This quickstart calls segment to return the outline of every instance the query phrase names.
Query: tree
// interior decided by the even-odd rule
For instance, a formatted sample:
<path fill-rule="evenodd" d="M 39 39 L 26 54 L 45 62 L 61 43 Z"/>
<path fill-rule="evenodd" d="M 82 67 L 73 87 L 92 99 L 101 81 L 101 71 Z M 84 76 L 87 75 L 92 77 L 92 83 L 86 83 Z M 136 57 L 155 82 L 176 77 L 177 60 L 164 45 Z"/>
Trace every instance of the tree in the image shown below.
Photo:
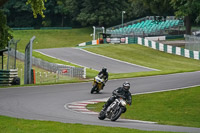
<path fill-rule="evenodd" d="M 152 15 L 152 14 L 149 7 L 145 5 L 143 1 L 141 0 L 129 0 L 130 5 L 129 5 L 127 13 L 129 17 L 133 16 L 137 17 L 141 17 L 145 16 Z"/>
<path fill-rule="evenodd" d="M 67 5 L 66 1 L 67 2 L 66 0 L 58 0 L 57 2 L 57 6 L 55 8 L 55 12 L 56 14 L 60 14 L 62 17 L 62 18 L 61 22 L 62 20 L 61 24 L 62 28 L 64 25 L 64 20 L 67 14 L 68 16 L 69 12 L 69 9 L 64 7 L 68 6 Z"/>
<path fill-rule="evenodd" d="M 8 28 L 7 23 L 6 16 L 4 15 L 2 10 L 0 10 L 0 21 L 1 19 L 0 24 L 0 49 L 6 48 L 5 47 L 8 43 L 8 42 L 12 37 L 10 33 L 9 32 L 9 26 Z"/>
<path fill-rule="evenodd" d="M 44 2 L 48 1 L 46 0 L 27 0 L 26 4 L 30 4 L 33 12 L 34 17 L 37 18 L 37 14 L 39 14 L 43 17 L 45 17 L 43 13 L 43 10 L 47 10 L 46 9 L 44 5 Z"/>
<path fill-rule="evenodd" d="M 112 24 L 112 25 L 120 22 L 121 18 L 121 15 L 122 11 L 127 9 L 128 5 L 128 1 L 126 0 L 111 0 L 107 1 L 103 0 L 84 0 L 82 4 L 81 12 L 80 13 L 77 17 L 77 19 L 83 26 L 90 25 L 107 26 Z"/>
<path fill-rule="evenodd" d="M 172 14 L 173 14 L 173 9 L 169 2 L 169 0 L 143 0 L 145 6 L 149 7 L 152 13 L 159 16 L 166 16 Z"/>
<path fill-rule="evenodd" d="M 4 12 L 7 17 L 7 25 L 11 27 L 32 27 L 35 23 L 35 21 L 39 21 L 40 20 L 39 18 L 41 17 L 39 17 L 36 19 L 34 19 L 32 11 L 30 5 L 27 5 L 25 4 L 27 0 L 11 0 L 13 1 L 8 1 L 4 6 L 3 8 Z"/>
<path fill-rule="evenodd" d="M 174 15 L 178 18 L 185 18 L 186 34 L 191 34 L 191 22 L 195 19 L 197 23 L 198 22 L 200 21 L 200 1 L 198 0 L 129 0 L 132 1 L 134 3 L 143 3 L 142 7 L 146 7 L 143 9 L 150 9 L 150 10 L 153 14 L 161 16 Z M 139 12 L 141 12 L 140 10 Z M 193 18 L 194 16 L 194 19 Z"/>
<path fill-rule="evenodd" d="M 0 3 L 0 7 L 1 7 L 9 0 L 1 0 Z"/>
<path fill-rule="evenodd" d="M 69 13 L 69 16 L 71 23 L 75 23 L 76 24 L 78 22 L 77 19 L 78 16 L 81 12 L 82 7 L 83 9 L 82 2 L 83 4 L 84 0 L 65 0 L 65 4 L 64 8 L 68 9 Z M 77 24 L 80 25 L 80 23 Z"/>
<path fill-rule="evenodd" d="M 199 22 L 200 20 L 200 1 L 198 0 L 171 0 L 171 3 L 175 10 L 176 10 L 175 13 L 177 17 L 185 17 L 186 33 L 187 34 L 191 34 L 191 22 L 192 16 L 195 17 L 196 22 Z"/>
<path fill-rule="evenodd" d="M 154 15 L 165 16 L 173 14 L 173 9 L 169 2 L 169 0 L 130 0 L 130 2 L 131 2 L 133 6 L 134 12 L 136 11 L 137 14 L 145 14 Z"/>
<path fill-rule="evenodd" d="M 0 24 L 0 48 L 4 48 L 8 43 L 9 39 L 11 39 L 10 29 L 7 25 L 7 22 L 6 17 L 3 12 L 4 11 L 0 10 L 0 21 L 1 19 Z M 25 4 L 30 4 L 32 8 L 34 17 L 37 17 L 37 14 L 39 14 L 43 17 L 44 17 L 43 10 L 45 10 L 44 3 L 45 2 L 47 1 L 45 0 L 27 0 L 27 3 Z M 1 0 L 0 3 L 0 7 L 3 7 L 4 4 L 10 0 Z"/>

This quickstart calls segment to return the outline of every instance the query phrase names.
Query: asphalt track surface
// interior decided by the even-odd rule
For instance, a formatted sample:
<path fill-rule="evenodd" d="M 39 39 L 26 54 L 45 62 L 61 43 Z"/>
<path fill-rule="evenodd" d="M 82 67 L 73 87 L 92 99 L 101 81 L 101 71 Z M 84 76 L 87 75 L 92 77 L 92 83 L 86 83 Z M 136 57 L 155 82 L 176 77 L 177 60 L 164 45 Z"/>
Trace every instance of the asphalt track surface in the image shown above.
<path fill-rule="evenodd" d="M 107 84 L 101 94 L 90 94 L 91 82 L 85 83 L 64 84 L 60 85 L 34 86 L 29 87 L 7 88 L 0 88 L 0 115 L 2 115 L 20 118 L 39 120 L 57 121 L 67 123 L 79 123 L 93 125 L 98 125 L 116 127 L 122 127 L 138 129 L 143 130 L 165 131 L 186 132 L 200 132 L 200 128 L 185 127 L 164 125 L 155 124 L 151 124 L 129 121 L 118 119 L 115 123 L 108 120 L 104 120 L 102 121 L 97 118 L 97 115 L 92 115 L 74 112 L 70 110 L 65 109 L 64 106 L 68 103 L 86 100 L 106 98 L 110 96 L 112 91 L 119 86 L 121 86 L 125 80 L 130 82 L 132 86 L 131 91 L 134 94 L 139 93 L 143 93 L 169 90 L 177 88 L 200 85 L 200 72 L 190 72 L 188 73 L 175 74 L 167 75 L 154 76 L 135 78 L 112 80 L 108 81 Z"/>
<path fill-rule="evenodd" d="M 98 71 L 102 69 L 102 67 L 106 67 L 107 68 L 109 73 L 128 73 L 132 72 L 151 71 L 155 71 L 155 69 L 145 67 L 129 63 L 106 57 L 104 56 L 95 54 L 82 49 L 76 48 L 53 48 L 49 49 L 41 49 L 35 50 L 49 56 L 54 57 L 58 59 L 70 62 L 74 64 L 75 64 L 89 68 L 91 68 Z"/>

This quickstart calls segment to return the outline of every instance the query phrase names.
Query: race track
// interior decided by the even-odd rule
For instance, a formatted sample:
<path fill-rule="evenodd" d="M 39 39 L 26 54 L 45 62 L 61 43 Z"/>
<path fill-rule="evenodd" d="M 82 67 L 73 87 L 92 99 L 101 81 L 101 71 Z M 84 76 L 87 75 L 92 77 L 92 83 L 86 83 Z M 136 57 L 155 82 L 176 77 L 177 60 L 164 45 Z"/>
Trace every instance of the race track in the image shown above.
<path fill-rule="evenodd" d="M 156 69 L 149 68 L 133 64 L 125 62 L 110 58 L 100 55 L 95 54 L 82 49 L 76 48 L 53 48 L 49 49 L 40 49 L 36 50 L 36 51 L 49 56 L 57 58 L 61 60 L 67 61 L 77 65 L 82 66 L 96 70 L 100 71 L 103 68 L 101 67 L 105 67 L 107 68 L 109 73 L 128 73 L 132 72 L 151 71 L 155 71 Z"/>
<path fill-rule="evenodd" d="M 138 129 L 143 130 L 165 131 L 188 132 L 200 132 L 200 128 L 184 127 L 163 125 L 155 124 L 151 124 L 129 121 L 125 121 L 120 119 L 115 122 L 112 122 L 108 120 L 102 121 L 98 120 L 97 115 L 92 115 L 74 112 L 70 110 L 65 109 L 64 105 L 68 103 L 79 101 L 104 98 L 111 96 L 111 92 L 116 88 L 121 85 L 126 80 L 131 83 L 131 91 L 133 94 L 140 93 L 160 91 L 186 87 L 191 86 L 200 85 L 199 76 L 200 78 L 200 72 L 190 72 L 188 73 L 175 74 L 167 75 L 155 76 L 135 78 L 114 80 L 110 80 L 105 87 L 101 94 L 90 94 L 91 84 L 93 83 L 82 83 L 66 84 L 58 85 L 36 86 L 27 87 L 9 88 L 0 88 L 0 115 L 12 116 L 13 117 L 29 119 L 40 120 L 44 120 L 57 121 L 67 123 L 80 123 L 84 124 L 97 125 L 118 127 L 122 127 Z"/>

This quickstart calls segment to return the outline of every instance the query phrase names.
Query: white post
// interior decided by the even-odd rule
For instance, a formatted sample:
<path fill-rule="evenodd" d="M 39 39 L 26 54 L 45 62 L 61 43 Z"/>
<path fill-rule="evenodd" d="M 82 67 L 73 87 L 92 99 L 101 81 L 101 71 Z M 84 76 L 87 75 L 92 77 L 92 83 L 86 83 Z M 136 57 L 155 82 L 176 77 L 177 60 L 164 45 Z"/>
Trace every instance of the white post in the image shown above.
<path fill-rule="evenodd" d="M 84 67 L 84 71 L 83 78 L 86 78 L 86 67 Z"/>
<path fill-rule="evenodd" d="M 105 33 L 105 29 L 106 28 L 102 27 L 103 31 L 103 33 Z"/>
<path fill-rule="evenodd" d="M 123 14 L 127 12 L 123 11 L 122 12 L 122 34 L 124 34 L 124 30 L 123 32 L 124 28 L 123 30 L 124 26 L 123 21 L 124 17 L 123 19 Z"/>
<path fill-rule="evenodd" d="M 21 81 L 22 79 L 22 68 L 21 70 Z"/>
<path fill-rule="evenodd" d="M 42 79 L 41 75 L 42 76 L 40 71 L 40 84 L 41 82 L 41 77 Z"/>
<path fill-rule="evenodd" d="M 93 26 L 93 40 L 95 40 L 95 26 Z"/>

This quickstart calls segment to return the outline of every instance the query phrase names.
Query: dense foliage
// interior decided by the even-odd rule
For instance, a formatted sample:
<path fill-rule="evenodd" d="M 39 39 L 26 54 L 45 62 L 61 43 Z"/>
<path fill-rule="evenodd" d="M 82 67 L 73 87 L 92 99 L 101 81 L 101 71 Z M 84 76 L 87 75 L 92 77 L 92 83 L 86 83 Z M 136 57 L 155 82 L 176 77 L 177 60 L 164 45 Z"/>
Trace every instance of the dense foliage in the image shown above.
<path fill-rule="evenodd" d="M 200 20 L 200 6 L 200 2 L 197 0 L 189 0 L 191 1 L 183 0 L 122 0 L 111 0 L 107 1 L 103 0 L 3 0 L 8 1 L 4 6 L 4 11 L 7 16 L 8 20 L 8 25 L 11 27 L 30 27 L 53 26 L 68 26 L 73 27 L 92 26 L 94 25 L 99 26 L 103 26 L 107 27 L 119 24 L 121 23 L 121 17 L 122 11 L 127 11 L 124 15 L 124 22 L 129 21 L 141 17 L 148 15 L 161 15 L 159 16 L 175 15 L 175 13 L 178 17 L 187 16 L 193 16 L 189 19 L 193 22 L 196 22 L 193 20 Z"/>
<path fill-rule="evenodd" d="M 2 13 L 4 12 L 0 10 L 0 49 L 1 49 L 5 48 L 6 44 L 8 44 L 9 39 L 11 38 L 11 34 L 9 32 L 9 26 L 8 28 L 7 23 L 6 16 Z"/>
<path fill-rule="evenodd" d="M 185 19 L 185 23 L 187 31 L 186 33 L 189 34 L 191 33 L 191 25 L 194 23 L 200 22 L 200 0 L 111 0 L 107 1 L 103 0 L 0 0 L 0 8 L 3 8 L 4 15 L 1 11 L 1 27 L 4 31 L 1 31 L 0 35 L 6 37 L 5 30 L 9 28 L 5 25 L 12 27 L 33 27 L 37 28 L 42 27 L 71 27 L 94 26 L 102 26 L 107 27 L 116 25 L 121 23 L 122 15 L 122 11 L 127 11 L 124 15 L 124 22 L 130 21 L 135 19 L 149 15 L 169 16 L 176 15 L 177 17 L 181 17 Z M 7 16 L 7 25 L 5 19 L 4 13 Z"/>

